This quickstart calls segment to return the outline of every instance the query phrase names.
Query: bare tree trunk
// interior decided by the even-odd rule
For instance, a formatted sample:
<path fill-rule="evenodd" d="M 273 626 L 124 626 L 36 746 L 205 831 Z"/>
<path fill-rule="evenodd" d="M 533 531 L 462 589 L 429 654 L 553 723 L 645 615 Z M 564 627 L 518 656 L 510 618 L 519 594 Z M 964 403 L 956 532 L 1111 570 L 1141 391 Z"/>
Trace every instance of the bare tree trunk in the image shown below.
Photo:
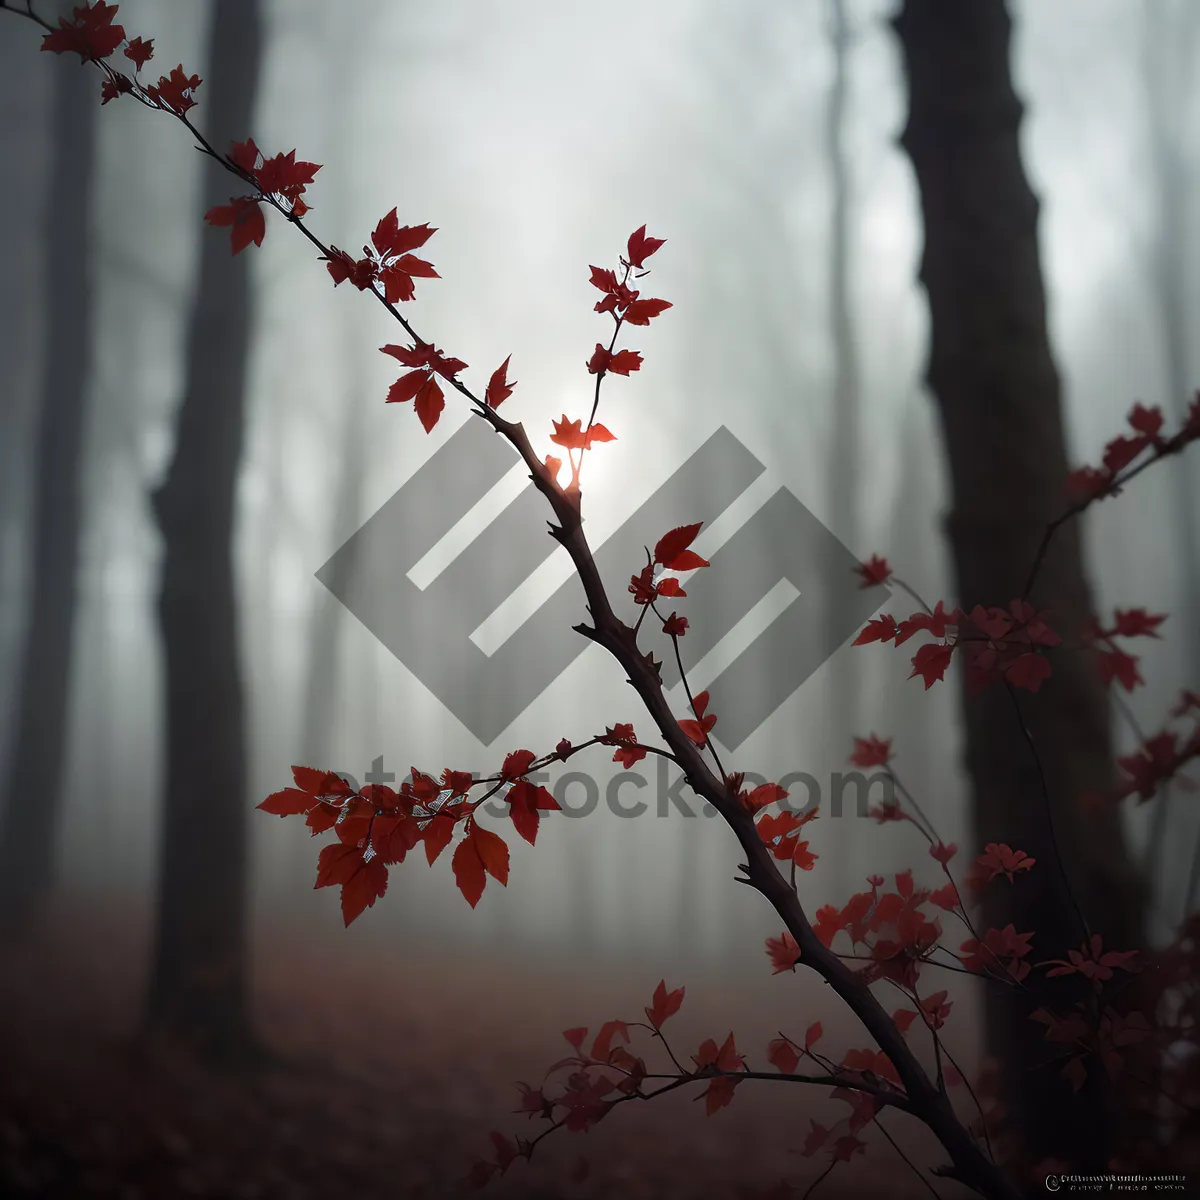
<path fill-rule="evenodd" d="M 1013 92 L 1009 65 L 1010 19 L 1003 0 L 906 0 L 894 26 L 903 47 L 911 110 L 901 142 L 912 160 L 921 194 L 925 233 L 921 278 L 929 297 L 932 333 L 928 381 L 937 402 L 950 469 L 952 506 L 947 525 L 962 606 L 1006 604 L 1021 593 L 1045 525 L 1064 508 L 1067 467 L 1059 379 L 1049 346 L 1037 235 L 1038 205 L 1025 177 L 1018 146 L 1022 106 Z M 1051 816 L 1072 890 L 1092 930 L 1113 948 L 1137 948 L 1143 940 L 1143 885 L 1130 863 L 1116 810 L 1084 811 L 1079 798 L 1110 785 L 1112 768 L 1107 700 L 1090 659 L 1064 649 L 1053 658 L 1054 678 L 1035 696 L 1021 697 L 1019 719 L 1012 694 L 998 685 L 965 702 L 966 762 L 973 789 L 975 831 L 979 842 L 1007 842 L 1038 859 L 1038 869 L 1016 886 L 989 889 L 984 924 L 1033 932 L 1037 958 L 1058 957 L 1084 941 L 1084 932 L 1058 869 L 1049 823 Z M 1001 1063 L 1004 1097 L 1017 1146 L 1035 1160 L 1054 1155 L 1091 1170 L 1104 1169 L 1112 1146 L 1115 1099 L 1094 1070 L 1076 1099 L 1048 1055 L 1042 1029 L 1027 1016 L 1045 998 L 1040 976 L 1018 997 L 990 988 L 986 996 L 989 1046 Z M 1076 641 L 1092 602 L 1084 574 L 1078 522 L 1072 522 L 1056 537 L 1031 598 L 1068 644 Z M 1047 796 L 1022 726 L 1022 718 L 1040 755 Z M 1056 1011 L 1071 1003 L 1061 988 L 1054 988 Z"/>
<path fill-rule="evenodd" d="M 51 887 L 67 754 L 72 645 L 76 620 L 85 423 L 91 332 L 91 205 L 98 84 L 93 72 L 63 66 L 55 72 L 51 136 L 53 147 L 44 233 L 47 291 L 42 392 L 38 414 L 28 619 L 20 656 L 16 723 L 4 788 L 4 823 L 0 841 L 0 913 L 17 928 L 27 923 Z"/>
<path fill-rule="evenodd" d="M 834 356 L 832 431 L 829 466 L 829 512 L 832 531 L 856 554 L 861 554 L 859 492 L 863 482 L 856 469 L 859 432 L 859 385 L 850 296 L 850 261 L 851 191 L 845 135 L 850 37 L 844 0 L 830 0 L 830 37 L 834 68 L 826 119 L 826 149 L 831 188 L 831 223 L 829 253 L 829 317 Z M 848 757 L 856 727 L 859 676 L 857 655 L 842 653 L 829 677 L 828 717 L 834 761 L 839 769 Z M 838 597 L 844 595 L 845 581 L 830 580 L 827 619 L 838 631 L 828 640 L 833 645 L 841 630 Z M 835 838 L 829 848 L 829 869 L 842 876 L 849 839 Z"/>
<path fill-rule="evenodd" d="M 165 544 L 158 607 L 165 656 L 166 770 L 155 939 L 146 1018 L 148 1028 L 185 1042 L 212 1056 L 240 1055 L 252 1044 L 247 981 L 247 819 L 245 725 L 232 550 L 236 489 L 242 451 L 250 311 L 247 259 L 231 256 L 228 240 L 207 229 L 202 236 L 199 283 L 188 335 L 185 391 L 179 412 L 174 458 L 152 501 Z M 258 0 L 216 0 L 206 85 L 207 136 L 219 150 L 249 135 L 262 51 Z M 206 164 L 205 207 L 228 201 L 229 176 L 213 164 Z"/>

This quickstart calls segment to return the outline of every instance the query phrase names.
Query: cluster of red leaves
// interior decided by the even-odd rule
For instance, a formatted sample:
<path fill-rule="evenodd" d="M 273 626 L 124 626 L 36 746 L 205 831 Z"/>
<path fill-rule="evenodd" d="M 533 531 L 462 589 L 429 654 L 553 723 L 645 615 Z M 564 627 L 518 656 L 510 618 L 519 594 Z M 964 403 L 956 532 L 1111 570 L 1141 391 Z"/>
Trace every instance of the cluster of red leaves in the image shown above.
<path fill-rule="evenodd" d="M 553 421 L 554 432 L 549 440 L 567 450 L 572 470 L 571 486 L 577 486 L 582 456 L 594 443 L 616 441 L 615 435 L 603 425 L 594 420 L 601 382 L 608 373 L 627 376 L 642 367 L 643 359 L 640 352 L 627 349 L 615 350 L 616 339 L 623 324 L 647 326 L 651 320 L 673 305 L 661 299 L 641 299 L 638 291 L 627 287 L 630 273 L 665 244 L 665 240 L 647 236 L 644 224 L 627 239 L 627 255 L 619 258 L 623 273 L 621 280 L 612 269 L 591 266 L 591 283 L 605 294 L 595 305 L 593 311 L 611 314 L 615 324 L 609 347 L 598 342 L 586 365 L 588 372 L 596 377 L 596 399 L 586 428 L 581 419 L 569 419 L 564 412 L 560 421 Z M 547 455 L 545 464 L 552 477 L 556 479 L 563 460 Z M 577 450 L 581 456 L 578 461 L 570 454 Z"/>
<path fill-rule="evenodd" d="M 90 61 L 100 65 L 105 72 L 101 100 L 102 105 L 122 94 L 135 94 L 146 104 L 183 117 L 196 104 L 192 94 L 202 81 L 197 75 L 187 75 L 181 64 L 153 84 L 142 85 L 105 61 L 124 43 L 123 56 L 134 64 L 135 75 L 153 57 L 153 41 L 138 37 L 127 41 L 124 26 L 115 22 L 118 6 L 98 0 L 73 8 L 72 17 L 59 17 L 57 28 L 44 35 L 41 50 L 58 54 L 77 53 L 82 63 Z"/>
<path fill-rule="evenodd" d="M 100 61 L 112 55 L 125 39 L 124 26 L 114 23 L 118 6 L 99 1 L 74 8 L 72 18 L 59 17 L 58 28 L 44 36 L 41 49 L 59 54 L 78 53 L 81 61 Z"/>
<path fill-rule="evenodd" d="M 682 573 L 709 566 L 709 562 L 689 548 L 701 529 L 702 522 L 674 528 L 658 540 L 651 559 L 638 575 L 631 576 L 628 590 L 638 606 L 652 605 L 658 597 L 666 596 L 674 598 L 686 597 L 687 593 L 675 578 L 665 577 L 664 572 Z M 676 636 L 683 636 L 687 627 L 687 620 L 679 617 L 673 612 L 664 624 L 664 632 Z"/>
<path fill-rule="evenodd" d="M 921 965 L 935 949 L 941 934 L 940 919 L 930 919 L 921 908 L 931 897 L 930 889 L 915 889 L 912 870 L 895 875 L 896 891 L 880 893 L 883 878 L 873 875 L 871 890 L 855 894 L 841 909 L 833 905 L 824 905 L 817 910 L 812 929 L 824 945 L 831 948 L 837 935 L 845 932 L 854 950 L 864 949 L 870 961 L 856 972 L 864 983 L 886 978 L 910 990 L 916 985 Z"/>
<path fill-rule="evenodd" d="M 956 650 L 966 663 L 968 694 L 975 695 L 994 682 L 1001 681 L 1036 693 L 1050 674 L 1050 664 L 1041 650 L 1059 645 L 1061 638 L 1046 624 L 1046 613 L 1036 612 L 1028 602 L 1016 598 L 1007 609 L 977 605 L 969 615 L 957 607 L 948 614 L 940 600 L 933 611 L 918 612 L 900 623 L 886 613 L 869 621 L 852 644 L 857 645 L 879 642 L 901 645 L 920 631 L 939 639 L 921 646 L 912 659 L 912 678 L 920 674 L 927 690 L 934 682 L 942 680 Z"/>
<path fill-rule="evenodd" d="M 432 264 L 409 252 L 424 245 L 436 230 L 426 223 L 419 226 L 400 226 L 397 211 L 395 207 L 381 219 L 371 236 L 371 245 L 363 245 L 363 258 L 357 259 L 332 245 L 326 262 L 328 271 L 336 286 L 347 279 L 361 292 L 382 283 L 384 299 L 390 304 L 411 301 L 415 295 L 414 278 L 440 278 Z"/>
<path fill-rule="evenodd" d="M 1128 693 L 1144 683 L 1138 669 L 1138 658 L 1117 647 L 1115 639 L 1119 637 L 1128 638 L 1144 636 L 1158 638 L 1157 629 L 1166 618 L 1166 614 L 1151 614 L 1142 608 L 1115 610 L 1113 625 L 1103 628 L 1095 616 L 1090 618 L 1081 635 L 1084 643 L 1094 648 L 1097 654 L 1097 666 L 1105 685 L 1109 686 L 1116 680 Z"/>
<path fill-rule="evenodd" d="M 647 756 L 648 750 L 639 744 L 631 723 L 619 723 L 614 726 L 606 727 L 606 733 L 599 740 L 598 744 L 616 746 L 612 761 L 620 763 L 627 770 Z"/>
<path fill-rule="evenodd" d="M 445 356 L 432 345 L 421 344 L 410 348 L 392 344 L 382 346 L 380 351 L 391 356 L 410 369 L 390 387 L 386 403 L 399 403 L 415 400 L 415 410 L 427 433 L 433 430 L 444 407 L 444 395 L 435 377 L 439 376 L 453 383 L 455 376 L 468 365 L 462 360 Z"/>
<path fill-rule="evenodd" d="M 770 849 L 773 856 L 782 862 L 789 862 L 799 869 L 812 871 L 819 856 L 809 850 L 809 841 L 799 840 L 799 832 L 808 822 L 817 818 L 819 810 L 814 807 L 799 813 L 786 809 L 778 813 L 763 813 L 758 819 L 755 826 L 760 838 Z M 752 813 L 788 795 L 777 783 L 767 783 L 748 794 L 743 791 L 738 797 L 744 810 Z"/>
<path fill-rule="evenodd" d="M 577 1026 L 562 1033 L 574 1053 L 554 1063 L 546 1072 L 546 1079 L 564 1070 L 571 1070 L 561 1089 L 550 1094 L 545 1083 L 536 1089 L 524 1081 L 516 1084 L 522 1095 L 518 1113 L 547 1120 L 552 1128 L 562 1127 L 571 1132 L 586 1132 L 606 1116 L 620 1100 L 642 1095 L 642 1086 L 649 1073 L 644 1059 L 629 1052 L 631 1026 L 647 1028 L 659 1038 L 662 1026 L 682 1005 L 686 989 L 669 990 L 661 980 L 645 1013 L 648 1023 L 613 1020 L 604 1022 L 592 1041 L 590 1051 L 584 1048 L 589 1029 Z M 495 1174 L 503 1174 L 514 1159 L 531 1155 L 533 1143 L 518 1137 L 514 1142 L 497 1132 L 492 1132 L 493 1159 L 474 1163 L 467 1180 L 470 1187 L 483 1187 Z M 695 1059 L 698 1069 L 687 1078 L 699 1078 L 716 1070 L 733 1071 L 742 1069 L 742 1059 L 736 1055 L 731 1034 L 719 1051 L 713 1041 L 705 1041 Z M 709 1085 L 709 1095 L 721 1095 L 720 1085 L 737 1081 L 716 1076 Z M 721 1103 L 710 1099 L 707 1106 L 711 1114 Z"/>
<path fill-rule="evenodd" d="M 1154 1031 L 1146 1014 L 1136 1009 L 1121 1014 L 1110 1004 L 1104 1004 L 1097 1013 L 1096 1007 L 1079 1000 L 1065 1017 L 1042 1006 L 1030 1015 L 1032 1019 L 1047 1026 L 1045 1041 L 1070 1047 L 1059 1073 L 1077 1092 L 1087 1079 L 1089 1059 L 1096 1063 L 1112 1081 L 1118 1079 L 1124 1071 L 1130 1049 L 1146 1040 Z M 1089 980 L 1097 997 L 1118 970 L 1128 973 L 1140 972 L 1139 955 L 1133 951 L 1104 951 L 1101 935 L 1091 935 L 1080 950 L 1069 950 L 1067 960 L 1047 960 L 1038 964 L 1039 968 L 1048 968 L 1047 977 L 1077 974 Z"/>
<path fill-rule="evenodd" d="M 263 201 L 268 200 L 298 218 L 308 212 L 310 207 L 303 198 L 306 187 L 312 183 L 321 165 L 297 159 L 295 150 L 265 158 L 251 137 L 244 142 L 231 144 L 228 159 L 246 179 L 257 188 L 256 194 L 233 197 L 227 205 L 215 206 L 205 214 L 206 223 L 218 227 L 230 227 L 231 251 L 236 255 L 250 245 L 261 246 L 266 233 L 265 218 L 260 206 Z"/>
<path fill-rule="evenodd" d="M 383 784 L 368 785 L 356 792 L 336 774 L 307 767 L 293 767 L 294 787 L 274 793 L 257 807 L 277 816 L 303 815 L 314 837 L 333 828 L 338 840 L 320 850 L 316 887 L 340 885 L 343 917 L 347 926 L 386 892 L 389 865 L 402 863 L 410 850 L 423 843 L 428 863 L 432 865 L 453 839 L 456 826 L 461 823 L 465 834 L 452 855 L 452 869 L 459 889 L 473 908 L 480 900 L 488 875 L 506 886 L 509 872 L 509 848 L 500 836 L 480 825 L 474 813 L 483 800 L 470 801 L 469 790 L 482 782 L 465 772 L 445 768 L 439 781 L 414 767 L 398 792 Z M 534 767 L 533 751 L 519 750 L 507 755 L 497 786 L 507 785 L 505 799 L 515 831 L 532 845 L 536 840 L 540 812 L 559 808 L 556 800 L 546 789 L 524 778 Z"/>
<path fill-rule="evenodd" d="M 1184 690 L 1179 703 L 1170 711 L 1173 718 L 1191 717 L 1194 723 L 1189 733 L 1182 734 L 1166 729 L 1146 739 L 1133 754 L 1117 758 L 1117 762 L 1126 779 L 1116 794 L 1118 799 L 1137 793 L 1141 804 L 1150 800 L 1162 785 L 1176 777 L 1181 768 L 1189 761 L 1200 758 L 1200 693 Z M 1195 785 L 1185 778 L 1179 781 L 1194 790 Z"/>
<path fill-rule="evenodd" d="M 618 280 L 616 272 L 610 269 L 591 266 L 591 283 L 605 295 L 595 304 L 594 311 L 612 313 L 617 325 L 622 323 L 643 326 L 672 306 L 670 302 L 659 299 L 641 299 L 639 290 L 628 288 L 628 279 L 631 269 L 642 269 L 645 260 L 665 244 L 665 240 L 646 236 L 646 226 L 643 225 L 628 238 L 627 249 L 628 256 L 620 259 L 624 272 L 624 280 Z M 641 366 L 641 359 L 636 352 L 625 351 L 613 356 L 598 343 L 588 370 L 595 374 L 610 371 L 626 375 Z M 623 355 L 631 355 L 638 360 L 635 364 L 630 358 L 623 359 L 621 366 L 614 366 L 614 362 Z"/>
<path fill-rule="evenodd" d="M 1068 491 L 1081 503 L 1120 493 L 1121 485 L 1129 476 L 1120 477 L 1120 473 L 1128 468 L 1147 450 L 1153 452 L 1142 465 L 1180 451 L 1190 442 L 1200 438 L 1200 393 L 1197 393 L 1179 430 L 1172 438 L 1163 438 L 1162 431 L 1164 416 L 1159 406 L 1146 407 L 1139 403 L 1134 405 L 1127 417 L 1133 435 L 1119 435 L 1106 444 L 1101 467 L 1083 466 L 1070 473 L 1067 479 Z"/>

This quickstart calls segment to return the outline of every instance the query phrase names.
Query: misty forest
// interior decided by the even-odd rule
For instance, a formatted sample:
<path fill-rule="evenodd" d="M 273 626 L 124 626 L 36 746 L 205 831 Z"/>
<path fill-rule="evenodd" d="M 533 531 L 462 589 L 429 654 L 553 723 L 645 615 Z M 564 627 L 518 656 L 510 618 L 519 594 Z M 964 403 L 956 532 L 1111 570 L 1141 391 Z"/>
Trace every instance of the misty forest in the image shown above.
<path fill-rule="evenodd" d="M 268 1200 L 453 1196 L 470 1182 L 499 1197 L 1021 1196 L 1071 1172 L 1200 1172 L 1200 466 L 1198 206 L 1200 8 L 1189 0 L 676 0 L 645 4 L 122 0 L 125 54 L 42 53 L 105 7 L 22 0 L 0 17 L 0 995 L 0 1192 L 15 1196 Z M 845 967 L 858 968 L 843 907 L 856 894 L 945 884 L 939 842 L 957 884 L 983 879 L 971 919 L 917 896 L 954 955 L 840 985 L 811 941 L 780 963 L 783 903 L 643 702 L 648 684 L 607 644 L 555 506 L 579 456 L 582 527 L 617 619 L 642 617 L 631 582 L 668 529 L 703 521 L 690 548 L 708 564 L 654 604 L 691 622 L 678 643 L 690 693 L 712 696 L 706 762 L 819 808 L 782 888 L 805 930 L 831 904 Z M 451 854 L 417 844 L 354 918 L 316 871 L 328 834 L 257 808 L 306 765 L 359 789 L 453 771 L 492 777 L 519 747 L 542 759 L 621 724 L 655 750 L 624 765 L 619 737 L 548 765 L 535 844 L 501 801 L 479 811 L 511 854 L 471 905 Z M 402 317 L 463 369 L 475 396 L 508 357 L 502 417 L 567 466 L 546 484 L 451 384 L 428 432 L 411 403 L 387 403 L 407 330 L 268 203 L 261 246 L 204 217 L 248 187 L 202 152 L 180 120 L 116 89 L 101 105 L 106 69 L 134 75 L 137 35 L 154 42 L 140 87 L 181 66 L 201 79 L 186 117 L 221 155 L 245 140 L 320 166 L 295 214 L 351 265 L 393 206 L 400 226 L 433 226 Z M 787 1071 L 767 1044 L 821 1024 L 818 1059 L 851 1089 L 754 1080 L 700 1079 L 644 1105 L 587 1099 L 522 1162 L 520 1141 L 541 1133 L 545 1069 L 614 1019 L 630 1021 L 628 1054 L 593 1051 L 615 1082 L 638 1054 L 717 1070 Z M 1010 603 L 1028 597 L 1056 634 L 980 691 L 959 655 L 936 682 L 913 659 L 928 636 L 852 645 L 870 620 Z M 904 1036 L 936 1088 L 925 1098 L 889 1060 L 843 1000 L 857 986 L 891 1013 L 948 990 Z M 617 329 L 636 369 L 590 370 L 617 317 L 602 279 L 641 245 L 629 284 L 670 307 Z M 1006 992 L 958 946 L 1004 928 L 1032 935 L 1037 969 Z M 636 647 L 654 654 L 671 714 L 692 718 L 671 639 L 650 613 Z M 601 378 L 597 419 L 616 437 L 568 457 L 550 422 L 587 419 Z M 1129 474 L 1042 542 L 1102 463 Z M 687 994 L 660 1041 L 641 1017 L 660 981 Z M 1035 861 L 980 868 L 997 845 Z"/>

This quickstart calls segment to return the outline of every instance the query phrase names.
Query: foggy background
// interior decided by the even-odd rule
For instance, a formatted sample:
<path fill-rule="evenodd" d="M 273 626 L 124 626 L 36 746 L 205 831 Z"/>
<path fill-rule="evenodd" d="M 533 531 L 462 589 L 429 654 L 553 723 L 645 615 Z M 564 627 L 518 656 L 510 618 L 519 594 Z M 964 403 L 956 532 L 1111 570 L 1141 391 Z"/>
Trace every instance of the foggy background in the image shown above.
<path fill-rule="evenodd" d="M 594 549 L 723 423 L 767 468 L 737 506 L 738 522 L 783 485 L 863 558 L 878 552 L 931 603 L 954 600 L 941 532 L 945 476 L 932 402 L 922 383 L 928 316 L 916 279 L 922 235 L 912 169 L 896 144 L 906 108 L 889 2 L 851 0 L 846 135 L 850 189 L 850 302 L 861 409 L 852 459 L 834 460 L 829 261 L 831 178 L 824 139 L 833 64 L 824 5 L 722 0 L 668 0 L 652 5 L 325 3 L 266 3 L 266 62 L 252 134 L 261 148 L 324 164 L 307 194 L 317 235 L 354 253 L 393 204 L 402 223 L 437 226 L 423 253 L 439 271 L 403 309 L 422 337 L 471 364 L 463 377 L 477 392 L 508 353 L 518 387 L 502 409 L 548 454 L 552 417 L 587 417 L 593 380 L 583 365 L 610 322 L 594 312 L 588 265 L 611 266 L 638 225 L 667 240 L 642 287 L 675 307 L 619 342 L 644 353 L 642 371 L 605 382 L 598 416 L 619 438 L 586 456 L 583 507 Z M 481 745 L 313 576 L 320 566 L 469 416 L 456 393 L 428 437 L 409 406 L 383 404 L 396 367 L 377 347 L 403 338 L 382 308 L 346 285 L 335 290 L 309 245 L 269 212 L 264 246 L 249 249 L 254 290 L 246 452 L 237 513 L 241 640 L 249 710 L 253 907 L 259 929 L 285 922 L 307 940 L 335 939 L 367 960 L 425 945 L 624 976 L 634 1011 L 661 975 L 682 982 L 692 972 L 769 974 L 761 942 L 778 924 L 755 892 L 731 886 L 737 848 L 717 819 L 545 818 L 536 848 L 513 837 L 510 885 L 491 884 L 473 913 L 455 889 L 447 855 L 430 870 L 420 856 L 391 870 L 387 896 L 345 931 L 334 889 L 313 891 L 318 844 L 301 824 L 252 811 L 300 762 L 364 776 L 378 756 L 400 781 L 411 767 L 491 772 L 519 746 L 546 754 L 562 736 L 579 742 L 622 720 L 648 738 L 651 727 L 616 664 L 593 645 L 490 746 Z M 160 653 L 154 610 L 159 538 L 146 500 L 169 460 L 195 266 L 202 160 L 176 122 L 120 99 L 99 112 L 92 220 L 95 284 L 78 625 L 57 881 L 76 904 L 113 901 L 150 912 L 161 784 Z M 1025 165 L 1037 194 L 1051 326 L 1075 463 L 1096 461 L 1135 400 L 1173 409 L 1166 321 L 1191 326 L 1195 308 L 1165 314 L 1155 278 L 1164 247 L 1147 86 L 1183 75 L 1161 52 L 1186 46 L 1200 15 L 1187 1 L 1013 3 Z M 25 627 L 34 431 L 48 279 L 39 235 L 50 146 L 47 112 L 54 72 L 81 68 L 39 53 L 31 26 L 0 22 L 0 134 L 8 166 L 0 196 L 0 697 L 0 755 L 11 752 L 15 657 Z M 843 646 L 724 765 L 774 778 L 801 769 L 824 781 L 845 765 L 853 734 L 895 736 L 896 768 L 946 841 L 969 842 L 955 675 L 927 692 L 908 676 L 910 652 Z M 1190 679 L 1176 633 L 1200 608 L 1180 565 L 1200 548 L 1181 544 L 1169 462 L 1086 516 L 1087 560 L 1100 613 L 1117 605 L 1170 613 L 1162 641 L 1138 644 L 1146 684 L 1127 703 L 1148 733 Z M 810 826 L 818 867 L 800 880 L 803 901 L 844 901 L 869 872 L 931 867 L 915 830 L 846 816 Z M 124 0 L 119 20 L 157 39 L 151 77 L 180 61 L 203 78 L 209 4 Z M 1177 794 L 1156 884 L 1160 935 L 1179 913 L 1197 820 Z M 1200 142 L 1195 90 L 1179 85 L 1171 134 L 1188 162 Z M 836 474 L 854 481 L 856 528 L 841 528 L 830 504 Z M 601 746 L 569 763 L 604 784 L 618 768 Z M 1167 247 L 1196 275 L 1195 208 L 1185 203 L 1184 239 Z M 848 680 L 854 720 L 838 728 L 827 700 L 832 679 Z M 336 676 L 312 679 L 317 638 L 336 646 Z M 526 609 L 530 613 L 568 574 L 562 550 Z M 623 577 L 606 580 L 620 616 L 635 612 Z M 1149 822 L 1131 814 L 1135 848 L 1146 844 Z M 1134 735 L 1116 721 L 1118 752 L 1129 753 Z M 883 606 L 899 618 L 912 611 L 900 593 Z M 705 530 L 694 547 L 706 557 L 720 545 Z M 1174 31 L 1154 49 L 1153 19 Z M 1185 387 L 1200 382 L 1191 350 Z"/>

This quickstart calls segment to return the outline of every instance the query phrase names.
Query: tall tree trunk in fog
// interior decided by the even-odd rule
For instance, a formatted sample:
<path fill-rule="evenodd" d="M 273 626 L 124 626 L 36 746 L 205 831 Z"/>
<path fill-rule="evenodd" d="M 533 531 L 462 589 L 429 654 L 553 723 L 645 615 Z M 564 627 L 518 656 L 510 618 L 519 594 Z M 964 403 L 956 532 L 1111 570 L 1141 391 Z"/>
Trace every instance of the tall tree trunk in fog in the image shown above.
<path fill-rule="evenodd" d="M 834 358 L 831 449 L 828 467 L 830 516 L 832 528 L 854 554 L 861 554 L 858 493 L 863 484 L 856 466 L 859 435 L 859 387 L 850 296 L 850 246 L 851 192 L 845 136 L 850 38 L 844 0 L 829 0 L 833 76 L 828 101 L 825 142 L 831 189 L 831 220 L 829 254 L 829 316 Z M 829 676 L 828 717 L 833 743 L 830 749 L 837 768 L 847 760 L 856 723 L 858 692 L 858 657 L 851 652 L 841 654 Z M 841 616 L 834 598 L 844 593 L 842 581 L 830 581 L 829 622 L 836 627 Z M 849 839 L 838 837 L 831 846 L 831 869 L 837 871 L 845 859 Z"/>
<path fill-rule="evenodd" d="M 91 329 L 90 227 L 96 111 L 99 107 L 97 78 L 91 71 L 67 68 L 54 72 L 51 165 L 44 226 L 46 301 L 43 335 L 44 359 L 34 467 L 29 604 L 17 675 L 16 717 L 3 796 L 3 831 L 0 835 L 0 909 L 5 919 L 23 925 L 50 889 L 68 746 L 68 725 L 73 636 L 76 619 L 86 400 Z"/>
<path fill-rule="evenodd" d="M 339 445 L 334 458 L 326 464 L 327 473 L 337 472 L 328 553 L 333 553 L 362 524 L 364 495 L 367 385 L 360 315 L 356 307 L 345 303 L 340 308 L 339 378 L 344 384 L 329 407 L 340 416 Z M 341 632 L 347 611 L 328 588 L 314 584 L 314 606 L 311 623 L 306 686 L 302 718 L 301 760 L 332 768 L 330 731 L 341 689 Z M 339 100 L 330 110 L 330 143 L 344 146 L 351 144 L 355 91 L 345 89 L 345 80 L 352 77 L 356 44 L 343 27 L 330 32 L 331 94 Z M 331 218 L 336 226 L 350 224 L 353 197 L 347 183 L 352 176 L 345 172 L 337 177 L 343 181 L 334 198 Z M 362 771 L 355 766 L 356 778 Z M 339 762 L 336 769 L 347 769 Z"/>
<path fill-rule="evenodd" d="M 242 450 L 250 304 L 247 258 L 232 256 L 227 238 L 206 228 L 201 235 L 199 283 L 188 331 L 185 383 L 172 462 L 152 501 L 164 543 L 158 608 L 164 648 L 166 761 L 156 925 L 146 1024 L 215 1055 L 240 1053 L 251 1043 L 247 982 L 247 811 L 243 685 L 240 670 L 232 542 L 237 482 Z M 215 0 L 203 110 L 207 137 L 219 151 L 250 134 L 260 65 L 261 34 L 258 0 Z M 204 208 L 228 201 L 230 177 L 214 164 L 205 163 Z"/>
<path fill-rule="evenodd" d="M 1196 386 L 1188 356 L 1192 327 L 1188 297 L 1189 267 L 1189 211 L 1194 201 L 1183 132 L 1190 118 L 1189 104 L 1200 19 L 1193 0 L 1174 6 L 1168 18 L 1162 0 L 1146 5 L 1147 43 L 1144 65 L 1149 114 L 1149 146 L 1151 181 L 1157 213 L 1153 237 L 1151 277 L 1159 308 L 1168 393 L 1163 409 L 1182 424 Z M 1179 640 L 1180 658 L 1185 677 L 1177 681 L 1181 687 L 1200 687 L 1200 621 L 1195 617 L 1200 595 L 1200 490 L 1194 466 L 1180 458 L 1163 465 L 1171 476 L 1184 593 L 1190 609 L 1169 635 Z"/>
<path fill-rule="evenodd" d="M 961 606 L 1004 604 L 1021 593 L 1045 525 L 1064 508 L 1067 467 L 1059 379 L 1048 341 L 1037 233 L 1038 205 L 1025 177 L 1018 146 L 1022 106 L 1013 92 L 1009 65 L 1010 19 L 1003 0 L 907 0 L 893 23 L 903 48 L 911 108 L 902 143 L 912 161 L 921 195 L 926 238 L 920 276 L 929 296 L 932 341 L 927 380 L 936 399 L 950 471 L 952 506 L 947 523 Z M 1112 948 L 1134 948 L 1142 942 L 1143 888 L 1129 860 L 1115 808 L 1085 811 L 1079 797 L 1110 785 L 1112 768 L 1107 699 L 1089 656 L 1063 650 L 1053 657 L 1053 677 L 1039 694 L 1021 697 L 1020 710 L 1045 769 L 1047 801 L 1010 692 L 997 685 L 964 702 L 966 749 L 978 843 L 1005 842 L 1031 853 L 1040 866 L 1017 886 L 987 891 L 984 924 L 1033 931 L 1038 958 L 1061 957 L 1085 937 L 1056 865 L 1047 814 L 1052 816 L 1071 886 L 1090 925 Z M 1104 1170 L 1112 1133 L 1113 1089 L 1100 1089 L 1093 1072 L 1076 1102 L 1047 1054 L 1043 1027 L 1027 1019 L 1045 985 L 1031 977 L 1027 991 L 986 990 L 988 1039 L 1001 1065 L 1004 1095 L 1016 1143 L 1035 1158 L 1052 1155 Z M 1067 644 L 1076 643 L 1092 601 L 1083 572 L 1079 522 L 1069 522 L 1056 536 L 1032 596 Z M 1054 989 L 1056 1012 L 1070 1003 L 1063 989 Z"/>

